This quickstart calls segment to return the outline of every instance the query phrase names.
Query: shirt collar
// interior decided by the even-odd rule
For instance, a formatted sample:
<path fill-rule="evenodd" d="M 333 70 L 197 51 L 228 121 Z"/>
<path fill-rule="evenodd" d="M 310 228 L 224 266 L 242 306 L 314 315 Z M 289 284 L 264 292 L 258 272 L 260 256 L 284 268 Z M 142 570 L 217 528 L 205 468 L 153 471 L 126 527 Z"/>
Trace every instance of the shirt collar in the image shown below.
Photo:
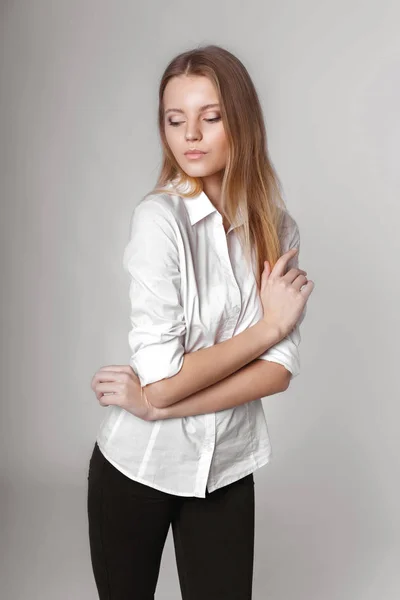
<path fill-rule="evenodd" d="M 190 221 L 192 225 L 194 225 L 201 220 L 213 212 L 217 212 L 216 207 L 212 203 L 203 190 L 197 196 L 189 198 L 182 196 L 183 201 L 184 200 L 186 208 L 188 212 Z"/>
<path fill-rule="evenodd" d="M 181 196 L 185 204 L 190 219 L 191 225 L 194 225 L 207 216 L 213 212 L 218 212 L 216 208 L 210 200 L 206 193 L 202 190 L 200 193 L 193 197 L 188 198 L 184 196 Z M 231 224 L 229 231 L 243 224 L 244 220 L 241 216 L 238 222 L 236 225 Z"/>

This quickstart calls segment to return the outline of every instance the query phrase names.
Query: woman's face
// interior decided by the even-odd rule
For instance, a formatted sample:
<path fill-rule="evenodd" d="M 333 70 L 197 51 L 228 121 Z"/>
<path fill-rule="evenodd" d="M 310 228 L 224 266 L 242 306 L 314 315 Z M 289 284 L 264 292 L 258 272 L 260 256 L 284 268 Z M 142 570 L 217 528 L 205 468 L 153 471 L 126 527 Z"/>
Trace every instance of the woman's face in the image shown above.
<path fill-rule="evenodd" d="M 169 81 L 164 91 L 163 101 L 164 107 L 164 126 L 167 142 L 175 158 L 182 170 L 190 176 L 202 178 L 207 177 L 224 170 L 227 161 L 228 149 L 228 144 L 222 120 L 217 91 L 209 78 L 204 76 L 183 76 L 175 76 Z M 204 153 L 196 156 L 191 156 L 184 153 L 194 149 Z"/>

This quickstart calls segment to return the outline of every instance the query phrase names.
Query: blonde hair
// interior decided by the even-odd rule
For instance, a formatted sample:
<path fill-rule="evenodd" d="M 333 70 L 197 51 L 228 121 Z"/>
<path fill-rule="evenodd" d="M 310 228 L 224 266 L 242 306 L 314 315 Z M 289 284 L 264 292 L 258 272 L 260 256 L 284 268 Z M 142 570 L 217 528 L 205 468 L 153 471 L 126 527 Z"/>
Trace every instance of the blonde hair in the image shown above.
<path fill-rule="evenodd" d="M 164 127 L 164 109 L 163 98 L 165 87 L 172 77 L 183 75 L 207 76 L 215 86 L 219 97 L 222 119 L 228 142 L 228 157 L 221 188 L 221 203 L 223 214 L 232 224 L 240 213 L 244 223 L 236 230 L 248 264 L 252 266 L 251 251 L 255 252 L 255 277 L 259 287 L 265 260 L 269 260 L 271 270 L 282 252 L 279 235 L 285 208 L 280 182 L 268 154 L 266 132 L 262 110 L 256 90 L 248 72 L 240 60 L 227 50 L 215 45 L 208 45 L 183 52 L 171 60 L 161 78 L 159 89 L 158 122 L 163 152 L 162 165 L 154 192 L 171 192 L 171 181 L 180 195 L 190 198 L 202 192 L 202 179 L 190 177 L 180 167 L 167 144 Z"/>

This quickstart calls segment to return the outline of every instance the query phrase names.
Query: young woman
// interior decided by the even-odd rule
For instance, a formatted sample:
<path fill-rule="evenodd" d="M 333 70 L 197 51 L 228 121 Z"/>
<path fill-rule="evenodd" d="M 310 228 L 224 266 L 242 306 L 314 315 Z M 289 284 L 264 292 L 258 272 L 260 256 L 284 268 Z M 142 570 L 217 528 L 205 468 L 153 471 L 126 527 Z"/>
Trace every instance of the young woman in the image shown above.
<path fill-rule="evenodd" d="M 164 161 L 156 187 L 133 210 L 129 241 L 124 252 L 124 267 L 130 276 L 131 323 L 129 341 L 132 353 L 129 365 L 111 365 L 100 368 L 94 376 L 91 385 L 101 406 L 110 406 L 97 435 L 88 473 L 88 507 L 90 550 L 95 579 L 100 599 L 154 599 L 164 544 L 171 524 L 182 600 L 249 600 L 252 595 L 254 540 L 254 471 L 271 460 L 271 448 L 261 398 L 284 391 L 299 371 L 299 327 L 314 285 L 298 267 L 299 229 L 282 201 L 278 179 L 268 155 L 264 120 L 255 88 L 244 65 L 226 49 L 212 45 L 184 52 L 172 60 L 162 76 L 159 92 L 159 124 Z"/>

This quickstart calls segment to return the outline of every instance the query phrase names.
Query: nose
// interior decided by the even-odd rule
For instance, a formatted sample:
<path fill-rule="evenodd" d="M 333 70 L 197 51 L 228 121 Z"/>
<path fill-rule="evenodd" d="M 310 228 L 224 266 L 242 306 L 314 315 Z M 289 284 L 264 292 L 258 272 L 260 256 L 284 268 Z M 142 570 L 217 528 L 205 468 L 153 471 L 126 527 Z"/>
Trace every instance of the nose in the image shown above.
<path fill-rule="evenodd" d="M 201 137 L 201 133 L 199 129 L 195 123 L 194 124 L 190 124 L 188 123 L 185 134 L 185 139 L 188 141 L 199 140 Z"/>

